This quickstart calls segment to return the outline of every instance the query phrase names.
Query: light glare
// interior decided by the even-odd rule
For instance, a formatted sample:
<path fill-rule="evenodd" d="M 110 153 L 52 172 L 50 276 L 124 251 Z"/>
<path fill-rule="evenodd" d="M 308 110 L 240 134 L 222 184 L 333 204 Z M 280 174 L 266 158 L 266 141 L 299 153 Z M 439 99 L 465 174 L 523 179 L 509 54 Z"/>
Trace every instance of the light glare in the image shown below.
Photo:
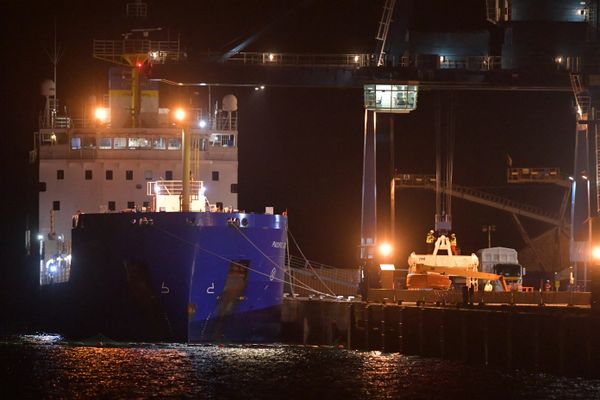
<path fill-rule="evenodd" d="M 177 121 L 184 121 L 186 118 L 186 111 L 181 108 L 179 108 L 175 110 L 174 116 Z"/>
<path fill-rule="evenodd" d="M 385 257 L 390 255 L 392 252 L 392 247 L 389 243 L 385 242 L 379 246 L 379 251 L 381 255 Z"/>
<path fill-rule="evenodd" d="M 592 256 L 593 260 L 597 262 L 600 261 L 600 246 L 594 246 L 592 250 Z"/>
<path fill-rule="evenodd" d="M 100 122 L 104 122 L 107 120 L 108 114 L 108 113 L 106 109 L 107 108 L 100 107 L 96 108 L 94 114 L 96 119 L 100 121 Z"/>

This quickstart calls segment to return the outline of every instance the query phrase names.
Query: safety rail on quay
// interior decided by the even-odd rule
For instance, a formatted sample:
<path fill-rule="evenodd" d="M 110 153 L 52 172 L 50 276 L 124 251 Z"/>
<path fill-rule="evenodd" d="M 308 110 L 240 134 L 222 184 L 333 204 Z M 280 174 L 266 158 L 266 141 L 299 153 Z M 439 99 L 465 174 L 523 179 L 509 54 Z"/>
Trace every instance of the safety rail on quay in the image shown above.
<path fill-rule="evenodd" d="M 559 291 L 537 291 L 523 292 L 519 291 L 499 292 L 492 292 L 476 291 L 467 300 L 468 304 L 480 305 L 543 306 L 547 305 L 560 306 L 572 306 L 589 307 L 591 298 L 590 292 Z M 414 303 L 418 305 L 448 305 L 465 304 L 465 299 L 461 291 L 453 290 L 446 291 L 438 290 L 415 290 L 393 289 L 370 289 L 368 295 L 369 302 L 402 304 L 407 303 Z"/>

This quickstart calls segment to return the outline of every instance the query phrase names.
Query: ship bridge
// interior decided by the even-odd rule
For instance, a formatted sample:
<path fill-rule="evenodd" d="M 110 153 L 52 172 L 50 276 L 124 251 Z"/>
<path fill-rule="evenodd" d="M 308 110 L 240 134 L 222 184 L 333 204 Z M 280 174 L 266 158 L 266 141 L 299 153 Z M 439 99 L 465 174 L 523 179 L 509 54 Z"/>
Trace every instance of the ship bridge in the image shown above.
<path fill-rule="evenodd" d="M 149 183 L 162 182 L 161 188 L 171 188 L 173 193 L 178 192 L 172 183 L 183 181 L 183 127 L 173 118 L 174 110 L 158 107 L 158 100 L 150 98 L 144 109 L 144 93 L 150 93 L 142 91 L 142 107 L 139 116 L 141 124 L 135 127 L 128 126 L 127 108 L 121 107 L 110 107 L 106 104 L 88 104 L 85 114 L 94 118 L 76 118 L 51 112 L 45 113 L 40 120 L 40 129 L 35 134 L 35 155 L 39 161 L 39 196 L 40 246 L 43 250 L 40 265 L 40 285 L 68 281 L 70 268 L 65 260 L 69 260 L 72 218 L 80 213 L 104 213 L 130 211 L 171 211 L 180 206 L 179 195 L 159 196 L 162 200 L 156 201 L 157 193 L 154 189 L 149 193 L 145 190 Z M 237 209 L 238 127 L 237 107 L 234 96 L 227 95 L 209 111 L 199 108 L 187 109 L 188 118 L 185 124 L 186 137 L 190 137 L 190 174 L 193 181 L 198 183 L 214 203 L 208 205 L 199 191 L 193 200 L 195 209 L 201 211 L 212 209 Z M 114 104 L 125 104 L 126 92 L 113 90 L 106 99 Z"/>

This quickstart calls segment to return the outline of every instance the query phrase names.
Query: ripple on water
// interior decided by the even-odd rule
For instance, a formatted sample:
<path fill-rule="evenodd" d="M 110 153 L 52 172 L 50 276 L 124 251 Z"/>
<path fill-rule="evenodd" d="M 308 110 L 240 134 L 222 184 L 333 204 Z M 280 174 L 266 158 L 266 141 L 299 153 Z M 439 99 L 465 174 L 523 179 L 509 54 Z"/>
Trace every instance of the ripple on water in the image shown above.
<path fill-rule="evenodd" d="M 269 346 L 235 346 L 125 343 L 100 341 L 95 343 L 68 342 L 54 335 L 31 335 L 0 338 L 0 397 L 88 398 L 93 397 L 126 398 L 301 399 L 397 399 L 513 399 L 587 399 L 600 398 L 600 380 L 564 378 L 543 374 L 524 373 L 517 371 L 508 373 L 486 368 L 467 366 L 457 362 L 374 352 L 349 351 L 332 348 L 277 345 Z"/>

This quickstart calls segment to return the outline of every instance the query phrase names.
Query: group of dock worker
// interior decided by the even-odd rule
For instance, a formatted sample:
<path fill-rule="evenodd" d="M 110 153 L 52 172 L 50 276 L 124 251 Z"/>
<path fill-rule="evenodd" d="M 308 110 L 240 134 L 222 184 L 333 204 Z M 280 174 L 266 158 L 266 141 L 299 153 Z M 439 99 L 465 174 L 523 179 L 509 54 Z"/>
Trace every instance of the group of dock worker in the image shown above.
<path fill-rule="evenodd" d="M 427 233 L 426 238 L 427 250 L 429 254 L 432 254 L 434 250 L 437 237 L 436 232 L 432 229 Z M 457 255 L 458 253 L 456 233 L 451 233 L 449 237 L 452 255 Z"/>

